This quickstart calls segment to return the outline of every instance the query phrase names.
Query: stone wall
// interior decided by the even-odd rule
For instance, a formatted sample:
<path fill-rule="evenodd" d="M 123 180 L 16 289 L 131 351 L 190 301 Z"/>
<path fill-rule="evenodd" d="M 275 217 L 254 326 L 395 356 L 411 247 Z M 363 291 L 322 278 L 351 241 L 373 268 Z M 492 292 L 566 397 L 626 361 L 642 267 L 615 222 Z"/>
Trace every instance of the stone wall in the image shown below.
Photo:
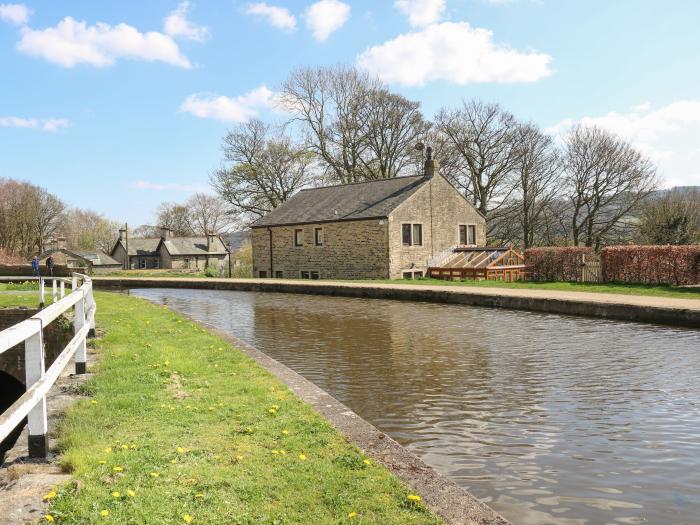
<path fill-rule="evenodd" d="M 161 260 L 162 264 L 162 268 L 171 269 L 187 269 L 204 271 L 207 265 L 207 260 L 209 265 L 221 272 L 226 272 L 228 269 L 228 255 L 212 255 L 184 256 L 178 255 L 172 256 L 166 252 L 168 251 L 163 249 Z"/>
<path fill-rule="evenodd" d="M 46 360 L 46 367 L 48 368 L 72 337 L 72 330 L 66 323 L 64 317 L 60 317 L 44 329 L 44 340 Z M 20 344 L 0 355 L 0 371 L 9 374 L 24 384 L 25 380 L 24 355 L 24 344 Z M 23 321 L 38 312 L 38 309 L 16 308 L 2 308 L 0 312 L 0 331 Z"/>
<path fill-rule="evenodd" d="M 401 278 L 404 271 L 419 271 L 426 275 L 428 262 L 431 257 L 439 254 L 453 246 L 459 244 L 459 225 L 476 225 L 476 237 L 477 245 L 485 245 L 485 220 L 473 206 L 465 200 L 449 182 L 440 175 L 436 175 L 431 180 L 395 209 L 389 218 L 390 278 L 394 279 Z M 423 238 L 422 246 L 403 246 L 402 227 L 403 223 L 422 224 Z"/>
<path fill-rule="evenodd" d="M 362 279 L 387 278 L 389 274 L 388 261 L 388 226 L 385 220 L 372 219 L 353 221 L 272 227 L 273 277 L 280 276 L 284 278 L 301 278 L 301 271 L 318 272 L 321 279 Z M 270 278 L 270 264 L 269 233 L 267 228 L 253 228 L 252 233 L 254 277 L 260 277 L 260 271 L 265 271 Z M 303 230 L 303 246 L 294 246 L 294 232 L 297 228 Z M 315 244 L 315 228 L 322 228 L 323 243 L 320 247 Z"/>
<path fill-rule="evenodd" d="M 33 276 L 32 269 L 30 264 L 16 265 L 10 265 L 2 264 L 0 267 L 0 275 L 5 276 Z M 74 269 L 63 266 L 55 265 L 53 275 L 59 277 L 65 277 L 70 276 Z M 43 264 L 40 268 L 40 272 L 42 276 L 48 276 L 48 270 Z"/>

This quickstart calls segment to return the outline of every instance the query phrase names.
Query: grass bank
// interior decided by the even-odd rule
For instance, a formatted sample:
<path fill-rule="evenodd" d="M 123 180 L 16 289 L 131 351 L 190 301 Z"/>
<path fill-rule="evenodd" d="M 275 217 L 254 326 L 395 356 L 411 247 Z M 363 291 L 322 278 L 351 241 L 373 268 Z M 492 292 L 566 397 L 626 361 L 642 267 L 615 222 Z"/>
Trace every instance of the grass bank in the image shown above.
<path fill-rule="evenodd" d="M 490 281 L 452 281 L 427 278 L 414 280 L 368 280 L 363 282 L 376 283 L 397 284 L 436 285 L 464 286 L 494 288 L 533 289 L 553 290 L 569 292 L 609 293 L 614 294 L 668 297 L 687 299 L 700 299 L 700 287 L 693 288 L 658 285 L 630 284 L 620 283 L 601 283 L 549 282 L 512 282 Z"/>
<path fill-rule="evenodd" d="M 74 473 L 75 481 L 47 495 L 51 504 L 45 521 L 69 524 L 280 524 L 441 524 L 398 480 L 351 445 L 322 418 L 247 356 L 211 333 L 167 309 L 122 294 L 96 293 L 99 326 L 106 334 L 95 342 L 99 358 L 94 377 L 85 385 L 86 398 L 70 408 L 59 429 L 63 468 Z"/>

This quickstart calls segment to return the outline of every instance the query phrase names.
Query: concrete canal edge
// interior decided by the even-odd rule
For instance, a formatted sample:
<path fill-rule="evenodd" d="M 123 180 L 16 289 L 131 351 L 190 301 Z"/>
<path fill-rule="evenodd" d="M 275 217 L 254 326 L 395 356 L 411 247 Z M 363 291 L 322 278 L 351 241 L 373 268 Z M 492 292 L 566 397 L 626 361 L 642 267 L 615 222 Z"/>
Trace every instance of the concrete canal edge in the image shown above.
<path fill-rule="evenodd" d="M 450 525 L 511 525 L 508 521 L 463 489 L 439 473 L 325 391 L 288 367 L 231 334 L 208 324 L 177 312 L 238 348 L 289 387 L 294 394 L 316 410 L 353 444 L 392 473 L 412 490 L 421 495 L 427 507 Z"/>
<path fill-rule="evenodd" d="M 121 290 L 131 288 L 180 288 L 289 293 L 382 299 L 390 299 L 490 307 L 600 318 L 614 320 L 660 324 L 696 328 L 700 328 L 700 300 L 583 292 L 568 292 L 534 289 L 483 288 L 467 286 L 354 283 L 345 282 L 256 279 L 151 278 L 94 277 L 93 283 L 96 288 Z"/>

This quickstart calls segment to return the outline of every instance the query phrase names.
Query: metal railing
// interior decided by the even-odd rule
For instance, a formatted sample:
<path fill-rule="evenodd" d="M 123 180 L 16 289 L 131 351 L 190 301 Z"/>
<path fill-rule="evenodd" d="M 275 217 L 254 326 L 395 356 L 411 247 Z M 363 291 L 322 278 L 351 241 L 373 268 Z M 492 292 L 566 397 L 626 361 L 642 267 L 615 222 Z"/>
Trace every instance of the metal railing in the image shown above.
<path fill-rule="evenodd" d="M 73 274 L 72 278 L 54 278 L 0 277 L 0 281 L 39 281 L 40 304 L 44 304 L 46 279 L 51 281 L 54 302 L 31 317 L 0 332 L 0 355 L 19 344 L 24 343 L 25 349 L 25 364 L 26 392 L 9 407 L 4 413 L 0 414 L 0 441 L 5 440 L 23 420 L 27 417 L 29 432 L 29 456 L 33 458 L 46 458 L 49 452 L 46 396 L 74 355 L 76 374 L 83 374 L 86 370 L 86 347 L 87 337 L 94 332 L 96 306 L 93 296 L 92 282 L 88 276 L 80 274 Z M 45 369 L 45 357 L 43 337 L 43 329 L 72 308 L 74 309 L 73 324 L 74 336 L 55 360 L 48 370 Z M 71 292 L 65 296 L 66 283 L 71 283 Z"/>

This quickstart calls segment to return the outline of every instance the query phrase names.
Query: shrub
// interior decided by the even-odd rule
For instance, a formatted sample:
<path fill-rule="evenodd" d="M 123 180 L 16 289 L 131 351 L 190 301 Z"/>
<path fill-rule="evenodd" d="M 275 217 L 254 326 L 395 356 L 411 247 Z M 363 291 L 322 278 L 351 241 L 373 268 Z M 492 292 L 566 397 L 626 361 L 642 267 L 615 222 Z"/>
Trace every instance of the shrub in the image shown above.
<path fill-rule="evenodd" d="M 594 249 L 589 247 L 542 247 L 528 249 L 525 253 L 525 262 L 528 273 L 527 280 L 538 281 L 581 281 L 581 268 L 585 257 L 594 258 Z"/>
<path fill-rule="evenodd" d="M 700 284 L 700 245 L 670 245 L 636 246 L 615 246 L 604 248 L 601 255 L 603 277 L 605 281 L 623 282 L 630 283 L 683 285 Z"/>
<path fill-rule="evenodd" d="M 219 270 L 214 267 L 209 265 L 205 267 L 204 273 L 206 277 L 218 277 L 219 275 Z"/>

